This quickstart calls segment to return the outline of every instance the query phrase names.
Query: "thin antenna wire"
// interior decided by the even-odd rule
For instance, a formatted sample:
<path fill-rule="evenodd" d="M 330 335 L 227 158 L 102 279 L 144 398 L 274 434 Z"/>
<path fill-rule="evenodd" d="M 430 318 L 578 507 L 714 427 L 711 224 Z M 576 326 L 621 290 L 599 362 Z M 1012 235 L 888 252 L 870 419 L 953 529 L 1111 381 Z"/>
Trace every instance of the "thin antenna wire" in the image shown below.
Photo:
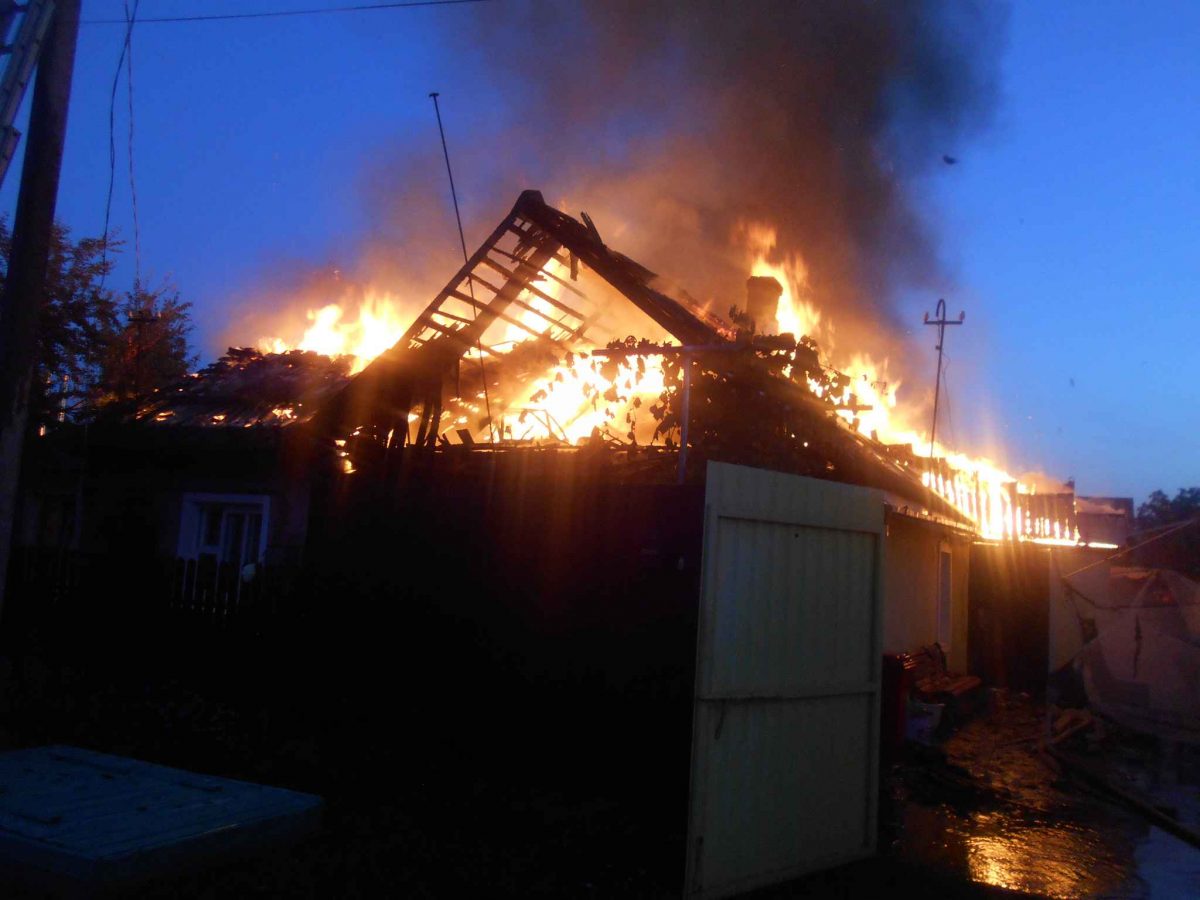
<path fill-rule="evenodd" d="M 440 115 L 440 108 L 438 102 L 439 92 L 431 92 L 429 96 L 433 99 L 448 176 L 456 219 L 464 263 L 468 262 L 468 257 L 458 201 L 442 122 Z"/>
<path fill-rule="evenodd" d="M 139 213 L 135 178 L 134 155 L 134 137 L 135 127 L 133 93 L 134 93 L 133 58 L 131 36 L 140 0 L 134 0 L 131 12 L 127 0 L 124 5 L 129 32 L 125 56 L 127 75 L 128 119 L 128 163 L 130 188 L 131 192 L 135 256 L 135 295 L 140 292 L 142 280 L 141 274 L 140 232 Z"/>
<path fill-rule="evenodd" d="M 469 261 L 456 191 L 438 101 L 439 91 L 428 94 L 433 101 L 447 170 L 465 268 Z M 495 443 L 495 436 L 492 418 L 486 372 L 483 356 L 481 334 L 477 339 L 477 347 L 479 354 L 481 373 L 489 433 L 489 442 Z M 469 270 L 466 275 L 472 303 L 472 318 L 476 319 L 478 314 L 473 287 L 473 275 Z"/>

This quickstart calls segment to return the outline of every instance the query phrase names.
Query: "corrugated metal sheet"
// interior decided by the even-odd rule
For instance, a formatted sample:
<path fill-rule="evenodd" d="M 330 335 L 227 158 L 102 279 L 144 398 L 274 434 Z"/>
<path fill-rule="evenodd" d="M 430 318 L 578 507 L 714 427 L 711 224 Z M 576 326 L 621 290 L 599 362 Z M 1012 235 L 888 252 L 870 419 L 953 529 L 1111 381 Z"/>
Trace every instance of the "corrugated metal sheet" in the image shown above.
<path fill-rule="evenodd" d="M 718 897 L 778 881 L 874 852 L 876 800 L 877 736 L 884 507 L 880 491 L 726 464 L 710 464 L 707 478 L 704 573 L 698 653 L 686 893 L 700 897 Z"/>

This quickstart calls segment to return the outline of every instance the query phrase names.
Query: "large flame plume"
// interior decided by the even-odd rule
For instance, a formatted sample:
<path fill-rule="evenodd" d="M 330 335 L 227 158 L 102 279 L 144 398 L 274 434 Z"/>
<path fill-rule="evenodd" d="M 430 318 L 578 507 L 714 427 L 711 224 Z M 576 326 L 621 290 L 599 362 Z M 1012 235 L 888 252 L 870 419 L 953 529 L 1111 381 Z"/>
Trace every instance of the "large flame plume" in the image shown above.
<path fill-rule="evenodd" d="M 305 313 L 307 323 L 298 337 L 290 340 L 277 335 L 263 337 L 257 342 L 260 350 L 277 353 L 293 350 L 307 350 L 331 357 L 351 356 L 350 374 L 358 373 L 373 359 L 398 341 L 410 323 L 411 316 L 405 313 L 397 297 L 385 291 L 368 289 L 353 300 L 326 303 Z M 285 326 L 284 331 L 295 335 L 298 323 L 293 323 L 291 327 Z"/>
<path fill-rule="evenodd" d="M 973 521 L 982 536 L 995 539 L 1014 539 L 1029 536 L 1049 542 L 1075 543 L 1078 535 L 1066 533 L 1059 522 L 1049 520 L 1022 522 L 1017 495 L 1037 493 L 1037 486 L 1032 480 L 1020 480 L 991 459 L 962 452 L 937 441 L 930 445 L 927 418 L 923 424 L 914 421 L 918 408 L 897 403 L 901 381 L 889 374 L 888 358 L 876 360 L 861 351 L 840 356 L 831 318 L 822 314 L 809 295 L 806 266 L 798 255 L 785 259 L 781 265 L 768 261 L 775 249 L 775 233 L 769 226 L 759 225 L 744 229 L 753 274 L 776 277 L 782 288 L 775 320 L 781 333 L 802 333 L 818 339 L 831 367 L 850 376 L 837 403 L 848 408 L 837 413 L 857 432 L 885 445 L 904 448 L 906 452 L 926 460 L 945 460 L 945 466 L 931 466 L 920 475 L 923 483 Z M 813 391 L 819 394 L 822 387 L 812 382 Z"/>

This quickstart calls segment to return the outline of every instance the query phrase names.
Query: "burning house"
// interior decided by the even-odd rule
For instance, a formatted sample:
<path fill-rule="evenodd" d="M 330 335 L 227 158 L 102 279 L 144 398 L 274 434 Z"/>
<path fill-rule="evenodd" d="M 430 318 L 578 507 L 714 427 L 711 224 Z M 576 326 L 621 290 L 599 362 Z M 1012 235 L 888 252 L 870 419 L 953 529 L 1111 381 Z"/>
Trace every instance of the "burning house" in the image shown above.
<path fill-rule="evenodd" d="M 591 219 L 576 220 L 548 206 L 536 192 L 525 192 L 506 218 L 388 351 L 377 358 L 321 411 L 317 426 L 336 438 L 346 471 L 377 471 L 416 449 L 491 460 L 523 450 L 584 455 L 604 449 L 615 478 L 636 482 L 698 484 L 707 460 L 725 461 L 883 489 L 889 508 L 889 601 L 885 606 L 884 648 L 895 652 L 936 640 L 949 649 L 952 666 L 966 668 L 966 587 L 971 542 L 1072 546 L 1080 543 L 1073 493 L 1038 493 L 996 467 L 943 449 L 926 454 L 916 434 L 895 424 L 895 393 L 862 363 L 849 375 L 821 361 L 818 345 L 803 335 L 779 332 L 787 324 L 802 326 L 813 319 L 773 275 L 751 275 L 743 305 L 724 319 L 680 290 L 667 292 L 655 274 L 606 245 Z"/>
<path fill-rule="evenodd" d="M 524 736 L 496 758 L 546 771 L 635 755 L 668 810 L 691 805 L 689 842 L 708 834 L 708 850 L 689 855 L 689 883 L 701 894 L 762 883 L 762 872 L 798 872 L 873 848 L 881 657 L 940 643 L 950 670 L 986 669 L 1011 646 L 967 603 L 992 585 L 978 574 L 1000 559 L 1081 544 L 1074 493 L 1036 493 L 991 464 L 927 444 L 897 423 L 895 388 L 869 363 L 842 372 L 803 331 L 807 313 L 768 266 L 756 267 L 739 302 L 719 313 L 608 245 L 589 216 L 575 220 L 528 191 L 392 345 L 351 376 L 349 363 L 302 352 L 235 351 L 178 387 L 147 399 L 132 421 L 59 437 L 27 484 L 25 541 L 111 560 L 131 551 L 170 560 L 174 605 L 228 623 L 262 600 L 273 569 L 291 568 L 291 598 L 325 644 L 342 648 L 365 681 L 402 685 L 438 681 L 406 702 L 423 729 L 460 735 L 503 730 Z M 819 849 L 803 859 L 754 857 L 746 871 L 720 854 L 739 837 L 722 831 L 734 763 L 713 743 L 727 726 L 736 742 L 765 727 L 759 778 L 819 721 L 847 742 L 846 758 L 815 764 L 803 790 L 820 795 L 822 783 L 863 792 L 857 814 L 817 829 L 787 817 L 768 823 Z M 781 712 L 761 712 L 758 698 L 779 695 Z"/>
<path fill-rule="evenodd" d="M 172 435 L 200 428 L 246 429 L 248 442 L 283 428 L 334 454 L 343 472 L 379 465 L 406 449 L 446 451 L 459 447 L 494 455 L 521 449 L 576 451 L 604 447 L 645 480 L 696 481 L 710 458 L 885 489 L 896 516 L 982 539 L 1074 545 L 1081 541 L 1073 493 L 1038 493 L 988 462 L 930 446 L 900 419 L 886 369 L 859 355 L 839 369 L 820 357 L 821 348 L 801 331 L 820 317 L 794 295 L 784 270 L 759 260 L 740 306 L 721 316 L 605 244 L 590 217 L 575 221 L 530 190 L 388 351 L 356 360 L 353 378 L 347 358 L 323 365 L 313 353 L 236 350 L 171 391 L 156 393 L 137 411 L 136 422 L 166 426 Z M 25 533 L 31 543 L 48 541 L 43 513 L 30 505 Z"/>

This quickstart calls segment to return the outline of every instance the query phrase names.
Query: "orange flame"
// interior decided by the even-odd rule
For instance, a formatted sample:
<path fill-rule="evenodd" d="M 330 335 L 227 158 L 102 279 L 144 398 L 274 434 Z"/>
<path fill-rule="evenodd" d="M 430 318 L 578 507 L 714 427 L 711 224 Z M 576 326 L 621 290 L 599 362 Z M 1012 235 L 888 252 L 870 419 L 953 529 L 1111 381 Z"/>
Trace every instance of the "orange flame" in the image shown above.
<path fill-rule="evenodd" d="M 889 376 L 887 358 L 878 363 L 867 354 L 855 353 L 847 359 L 837 359 L 833 323 L 821 314 L 809 297 L 806 269 L 801 258 L 793 256 L 776 265 L 767 258 L 776 252 L 776 233 L 772 227 L 750 223 L 739 230 L 753 275 L 774 276 L 783 289 L 775 318 L 780 332 L 813 337 L 830 358 L 829 366 L 849 376 L 849 383 L 840 397 L 829 398 L 844 408 L 837 413 L 851 428 L 886 445 L 909 447 L 915 456 L 930 460 L 928 432 L 913 426 L 898 403 L 899 380 Z M 974 522 L 981 536 L 991 539 L 1027 539 L 1050 543 L 1075 544 L 1079 534 L 1065 534 L 1061 523 L 1044 519 L 1021 521 L 1016 495 L 1036 493 L 1035 486 L 1021 481 L 987 458 L 967 455 L 935 441 L 931 457 L 945 461 L 945 466 L 930 465 L 921 474 L 921 482 Z M 814 381 L 809 385 L 819 396 L 824 389 Z"/>
<path fill-rule="evenodd" d="M 796 337 L 810 336 L 828 350 L 832 349 L 832 335 L 827 323 L 823 323 L 821 313 L 809 298 L 808 270 L 798 255 L 787 256 L 782 264 L 773 264 L 767 260 L 776 250 L 777 233 L 773 227 L 759 223 L 746 223 L 739 228 L 740 237 L 750 254 L 751 275 L 774 277 L 783 289 L 777 309 L 776 318 L 779 334 L 792 334 Z"/>
<path fill-rule="evenodd" d="M 351 374 L 361 371 L 370 361 L 397 342 L 408 328 L 410 317 L 404 314 L 398 298 L 388 292 L 368 289 L 350 314 L 346 309 L 354 304 L 330 303 L 306 313 L 309 324 L 297 340 L 290 341 L 280 337 L 263 337 L 257 344 L 263 352 L 283 352 L 294 349 L 307 350 L 333 357 L 348 355 L 352 357 Z"/>
<path fill-rule="evenodd" d="M 584 340 L 569 360 L 557 365 L 515 397 L 491 408 L 502 440 L 581 442 L 596 433 L 623 441 L 651 442 L 656 422 L 647 412 L 665 389 L 661 356 L 632 357 L 617 364 L 617 377 L 611 381 L 601 374 L 601 361 L 590 354 L 595 346 Z M 807 269 L 801 256 L 778 253 L 775 228 L 759 223 L 745 223 L 735 236 L 744 248 L 751 274 L 774 277 L 782 287 L 775 318 L 778 333 L 812 337 L 827 356 L 823 363 L 849 377 L 840 397 L 832 397 L 846 426 L 885 445 L 901 445 L 923 460 L 931 458 L 927 432 L 906 418 L 911 412 L 897 402 L 901 381 L 889 375 L 887 358 L 878 361 L 863 352 L 837 358 L 833 322 L 818 309 L 809 286 Z M 938 442 L 931 455 L 945 464 L 917 462 L 921 481 L 972 521 L 982 537 L 996 539 L 1034 539 L 1050 543 L 1074 544 L 1079 534 L 1064 534 L 1061 522 L 1021 520 L 1016 495 L 1035 493 L 1035 486 L 1022 482 L 989 459 L 962 454 Z M 354 374 L 400 339 L 411 322 L 395 294 L 369 288 L 357 303 L 330 303 L 307 312 L 308 324 L 297 339 L 263 338 L 258 345 L 265 351 L 310 350 L 330 356 L 351 355 Z M 525 294 L 522 307 L 508 312 L 520 325 L 508 322 L 500 338 L 484 352 L 500 352 L 536 334 L 546 333 L 557 311 L 544 297 Z M 468 425 L 467 417 L 444 413 L 440 430 L 449 432 Z M 539 285 L 541 292 L 558 301 L 565 290 L 561 283 L 550 278 Z M 825 389 L 814 380 L 809 385 L 819 396 Z M 478 414 L 481 404 L 464 404 Z M 467 355 L 478 360 L 478 350 Z"/>

